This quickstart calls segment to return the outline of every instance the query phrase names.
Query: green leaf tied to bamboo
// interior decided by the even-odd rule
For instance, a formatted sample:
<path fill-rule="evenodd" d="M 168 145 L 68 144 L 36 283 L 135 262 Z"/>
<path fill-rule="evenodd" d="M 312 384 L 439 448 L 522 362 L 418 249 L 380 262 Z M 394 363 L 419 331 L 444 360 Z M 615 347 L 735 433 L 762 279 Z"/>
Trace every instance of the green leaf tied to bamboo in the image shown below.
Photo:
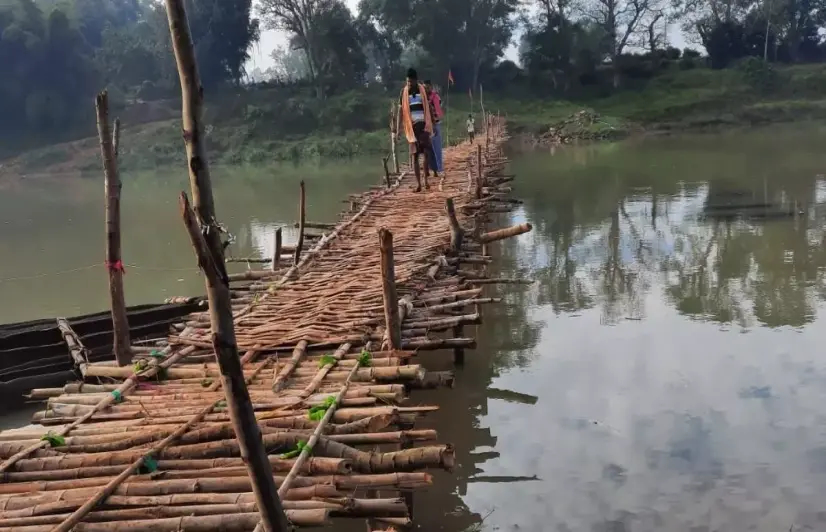
<path fill-rule="evenodd" d="M 59 447 L 65 445 L 65 438 L 62 436 L 53 432 L 54 431 L 50 431 L 41 437 L 41 441 L 44 441 L 48 442 L 50 447 Z"/>
<path fill-rule="evenodd" d="M 307 442 L 303 441 L 298 441 L 295 449 L 282 454 L 280 456 L 281 459 L 289 459 L 294 458 L 300 455 L 303 450 L 307 447 Z"/>
<path fill-rule="evenodd" d="M 372 364 L 372 355 L 368 350 L 363 350 L 358 358 L 358 367 L 370 367 Z"/>
<path fill-rule="evenodd" d="M 143 459 L 142 463 L 138 470 L 139 474 L 150 474 L 155 472 L 158 470 L 158 466 L 157 462 L 152 455 L 146 455 Z"/>
<path fill-rule="evenodd" d="M 144 370 L 145 370 L 148 364 L 146 359 L 141 359 L 134 363 L 133 368 L 134 373 L 136 374 L 140 373 Z"/>
<path fill-rule="evenodd" d="M 324 401 L 321 405 L 317 405 L 310 408 L 308 414 L 308 418 L 313 421 L 320 421 L 324 416 L 327 410 L 335 404 L 335 396 L 330 396 L 326 397 Z"/>
<path fill-rule="evenodd" d="M 328 354 L 324 354 L 320 359 L 318 364 L 319 368 L 322 368 L 328 365 L 335 365 L 337 361 L 334 357 Z"/>

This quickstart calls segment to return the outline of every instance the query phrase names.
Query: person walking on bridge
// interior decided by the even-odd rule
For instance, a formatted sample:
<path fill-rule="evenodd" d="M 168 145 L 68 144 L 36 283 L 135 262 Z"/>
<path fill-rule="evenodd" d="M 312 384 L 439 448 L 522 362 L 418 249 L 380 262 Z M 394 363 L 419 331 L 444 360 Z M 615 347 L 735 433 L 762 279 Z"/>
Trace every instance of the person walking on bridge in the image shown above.
<path fill-rule="evenodd" d="M 407 140 L 410 148 L 410 157 L 417 183 L 416 193 L 422 190 L 421 173 L 419 165 L 419 155 L 423 155 L 424 179 L 425 188 L 429 189 L 428 179 L 430 170 L 429 165 L 429 153 L 431 149 L 431 137 L 433 133 L 433 127 L 432 116 L 425 88 L 418 80 L 416 69 L 410 68 L 407 72 L 407 80 L 401 92 L 400 101 L 401 111 L 398 115 L 397 128 L 398 132 L 404 131 Z"/>
<path fill-rule="evenodd" d="M 440 122 L 444 115 L 441 105 L 441 99 L 438 93 L 433 86 L 431 80 L 425 80 L 425 87 L 428 97 L 428 102 L 431 109 L 433 125 L 433 135 L 431 139 L 431 144 L 432 148 L 431 152 L 430 167 L 434 171 L 435 177 L 438 177 L 439 173 L 444 171 L 443 166 L 441 125 Z"/>
<path fill-rule="evenodd" d="M 473 116 L 471 112 L 468 116 L 466 123 L 467 131 L 470 144 L 474 144 L 475 134 L 475 121 Z"/>

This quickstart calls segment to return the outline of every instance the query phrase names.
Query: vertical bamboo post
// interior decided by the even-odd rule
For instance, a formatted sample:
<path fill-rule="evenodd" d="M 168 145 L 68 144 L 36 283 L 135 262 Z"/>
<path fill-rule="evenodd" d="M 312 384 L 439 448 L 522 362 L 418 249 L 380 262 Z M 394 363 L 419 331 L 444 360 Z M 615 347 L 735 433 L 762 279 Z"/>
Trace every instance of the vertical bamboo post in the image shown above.
<path fill-rule="evenodd" d="M 113 125 L 112 138 L 113 153 L 116 160 L 119 156 L 120 127 L 121 125 L 119 118 L 115 118 Z"/>
<path fill-rule="evenodd" d="M 464 235 L 464 233 L 457 219 L 453 199 L 448 197 L 446 200 L 446 209 L 450 230 L 450 242 L 451 252 L 458 256 L 462 246 Z"/>
<path fill-rule="evenodd" d="M 390 125 L 390 141 L 391 153 L 393 161 L 393 167 L 395 175 L 399 173 L 399 168 L 398 157 L 396 147 L 396 138 L 398 133 L 397 128 L 397 114 L 399 111 L 397 102 L 391 102 L 389 115 Z"/>
<path fill-rule="evenodd" d="M 221 265 L 215 262 L 188 201 L 186 194 L 182 192 L 180 196 L 181 213 L 201 269 L 205 275 L 209 302 L 209 310 L 212 327 L 212 344 L 220 369 L 221 379 L 231 420 L 243 462 L 247 465 L 257 506 L 266 532 L 286 532 L 290 529 L 278 495 L 270 464 L 245 381 L 235 337 L 228 277 Z"/>
<path fill-rule="evenodd" d="M 383 157 L 382 159 L 384 172 L 385 174 L 385 178 L 386 188 L 389 189 L 391 188 L 391 182 L 390 175 L 388 167 L 388 157 Z"/>
<path fill-rule="evenodd" d="M 455 347 L 453 352 L 454 364 L 459 365 L 463 365 L 465 361 L 465 352 L 464 348 L 460 347 Z M 453 327 L 452 331 L 454 338 L 464 338 L 464 328 L 461 324 L 457 326 Z"/>
<path fill-rule="evenodd" d="M 104 172 L 106 241 L 105 250 L 106 258 L 105 262 L 108 272 L 113 328 L 113 345 L 115 357 L 120 367 L 131 364 L 130 333 L 126 310 L 123 283 L 124 270 L 121 257 L 120 210 L 120 192 L 121 188 L 113 139 L 115 138 L 110 131 L 109 122 L 108 95 L 104 90 L 96 96 L 97 124 Z"/>
<path fill-rule="evenodd" d="M 300 256 L 303 246 L 305 227 L 305 184 L 303 180 L 300 183 L 299 212 L 299 233 L 294 255 L 294 264 L 298 265 L 300 258 Z"/>
<path fill-rule="evenodd" d="M 265 530 L 269 532 L 286 532 L 290 529 L 277 492 L 270 465 L 246 386 L 237 350 L 228 278 L 223 259 L 223 249 L 216 221 L 209 170 L 204 142 L 203 109 L 203 88 L 200 81 L 187 17 L 183 0 L 165 0 L 172 43 L 182 90 L 182 124 L 195 211 L 191 209 L 184 193 L 181 198 L 181 206 L 186 226 L 198 257 L 199 265 L 205 274 L 214 352 L 219 365 L 230 417 L 239 445 L 240 454 L 249 471 L 252 487 Z"/>
<path fill-rule="evenodd" d="M 477 169 L 478 173 L 477 188 L 476 195 L 477 193 L 477 198 L 481 198 L 483 194 L 483 188 L 485 184 L 485 180 L 483 164 L 482 153 L 482 146 L 477 143 Z"/>
<path fill-rule="evenodd" d="M 393 236 L 391 232 L 383 228 L 378 231 L 381 257 L 381 270 L 385 321 L 390 350 L 398 350 L 402 349 L 401 338 L 401 327 L 398 304 L 398 295 L 396 291 L 393 245 Z"/>
<path fill-rule="evenodd" d="M 274 233 L 274 249 L 271 270 L 276 272 L 279 266 L 282 249 L 282 227 L 277 227 Z"/>

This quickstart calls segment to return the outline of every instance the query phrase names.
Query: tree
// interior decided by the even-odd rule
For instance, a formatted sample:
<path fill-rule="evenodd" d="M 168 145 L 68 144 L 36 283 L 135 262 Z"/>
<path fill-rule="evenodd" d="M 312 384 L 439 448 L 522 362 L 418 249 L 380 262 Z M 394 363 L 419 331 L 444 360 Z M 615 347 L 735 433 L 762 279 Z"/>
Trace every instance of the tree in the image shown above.
<path fill-rule="evenodd" d="M 260 13 L 267 27 L 284 30 L 290 34 L 292 46 L 304 52 L 310 80 L 316 89 L 316 96 L 321 99 L 325 96 L 327 86 L 350 85 L 362 82 L 366 68 L 366 61 L 354 20 L 349 10 L 341 0 L 261 0 Z"/>
<path fill-rule="evenodd" d="M 618 59 L 622 55 L 632 38 L 645 28 L 644 22 L 649 15 L 662 9 L 658 0 L 589 0 L 582 8 L 582 13 L 584 17 L 603 29 L 605 33 L 606 45 L 613 68 L 613 83 L 615 88 L 620 86 L 620 72 Z"/>
<path fill-rule="evenodd" d="M 459 86 L 465 88 L 478 86 L 480 70 L 486 65 L 492 68 L 503 53 L 510 40 L 515 24 L 514 16 L 518 5 L 518 0 L 386 0 L 381 6 L 381 18 L 386 26 L 404 37 L 405 43 L 420 46 L 430 58 L 430 67 L 440 74 L 452 70 Z"/>
<path fill-rule="evenodd" d="M 249 56 L 250 46 L 259 39 L 259 21 L 251 16 L 252 0 L 187 0 L 187 10 L 202 83 L 207 86 L 227 81 L 237 83 L 241 81 L 244 73 L 244 66 Z"/>
<path fill-rule="evenodd" d="M 309 78 L 309 67 L 305 53 L 300 49 L 289 47 L 276 47 L 270 54 L 274 64 L 267 72 L 274 79 L 283 83 L 293 83 Z"/>
<path fill-rule="evenodd" d="M 401 33 L 386 20 L 382 0 L 362 0 L 359 4 L 357 26 L 368 64 L 367 79 L 381 79 L 382 83 L 388 88 L 402 77 L 402 63 L 403 41 Z"/>

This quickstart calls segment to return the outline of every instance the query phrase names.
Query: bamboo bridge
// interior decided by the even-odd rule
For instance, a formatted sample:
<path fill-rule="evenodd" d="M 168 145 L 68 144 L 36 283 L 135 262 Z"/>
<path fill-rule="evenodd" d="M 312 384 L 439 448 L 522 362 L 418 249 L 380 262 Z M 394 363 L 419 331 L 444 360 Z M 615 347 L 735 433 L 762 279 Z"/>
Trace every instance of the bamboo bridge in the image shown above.
<path fill-rule="evenodd" d="M 287 261 L 277 232 L 277 250 L 268 268 L 231 276 L 231 305 L 241 367 L 281 504 L 292 527 L 319 526 L 336 519 L 367 519 L 369 530 L 401 530 L 411 525 L 411 492 L 432 483 L 428 469 L 452 469 L 454 450 L 432 430 L 416 428 L 417 421 L 439 407 L 417 404 L 410 390 L 452 385 L 453 372 L 430 372 L 417 361 L 420 350 L 440 350 L 459 363 L 476 342 L 464 328 L 482 322 L 481 306 L 497 301 L 482 294 L 486 284 L 523 282 L 487 277 L 488 247 L 495 241 L 531 230 L 529 223 L 487 232 L 497 213 L 509 211 L 518 201 L 507 198 L 513 177 L 506 174 L 502 146 L 507 137 L 503 119 L 491 115 L 481 147 L 463 144 L 445 149 L 445 174 L 426 191 L 413 193 L 411 172 L 386 173 L 384 183 L 349 199 L 349 209 L 319 237 L 306 239 L 302 184 L 299 239 Z M 131 366 L 86 362 L 77 344 L 72 353 L 83 379 L 58 388 L 34 389 L 30 397 L 47 402 L 32 420 L 37 426 L 0 432 L 0 529 L 19 532 L 62 531 L 243 531 L 256 529 L 262 519 L 242 439 L 235 434 L 228 406 L 231 390 L 224 390 L 208 312 L 191 313 L 154 347 L 134 350 Z"/>

